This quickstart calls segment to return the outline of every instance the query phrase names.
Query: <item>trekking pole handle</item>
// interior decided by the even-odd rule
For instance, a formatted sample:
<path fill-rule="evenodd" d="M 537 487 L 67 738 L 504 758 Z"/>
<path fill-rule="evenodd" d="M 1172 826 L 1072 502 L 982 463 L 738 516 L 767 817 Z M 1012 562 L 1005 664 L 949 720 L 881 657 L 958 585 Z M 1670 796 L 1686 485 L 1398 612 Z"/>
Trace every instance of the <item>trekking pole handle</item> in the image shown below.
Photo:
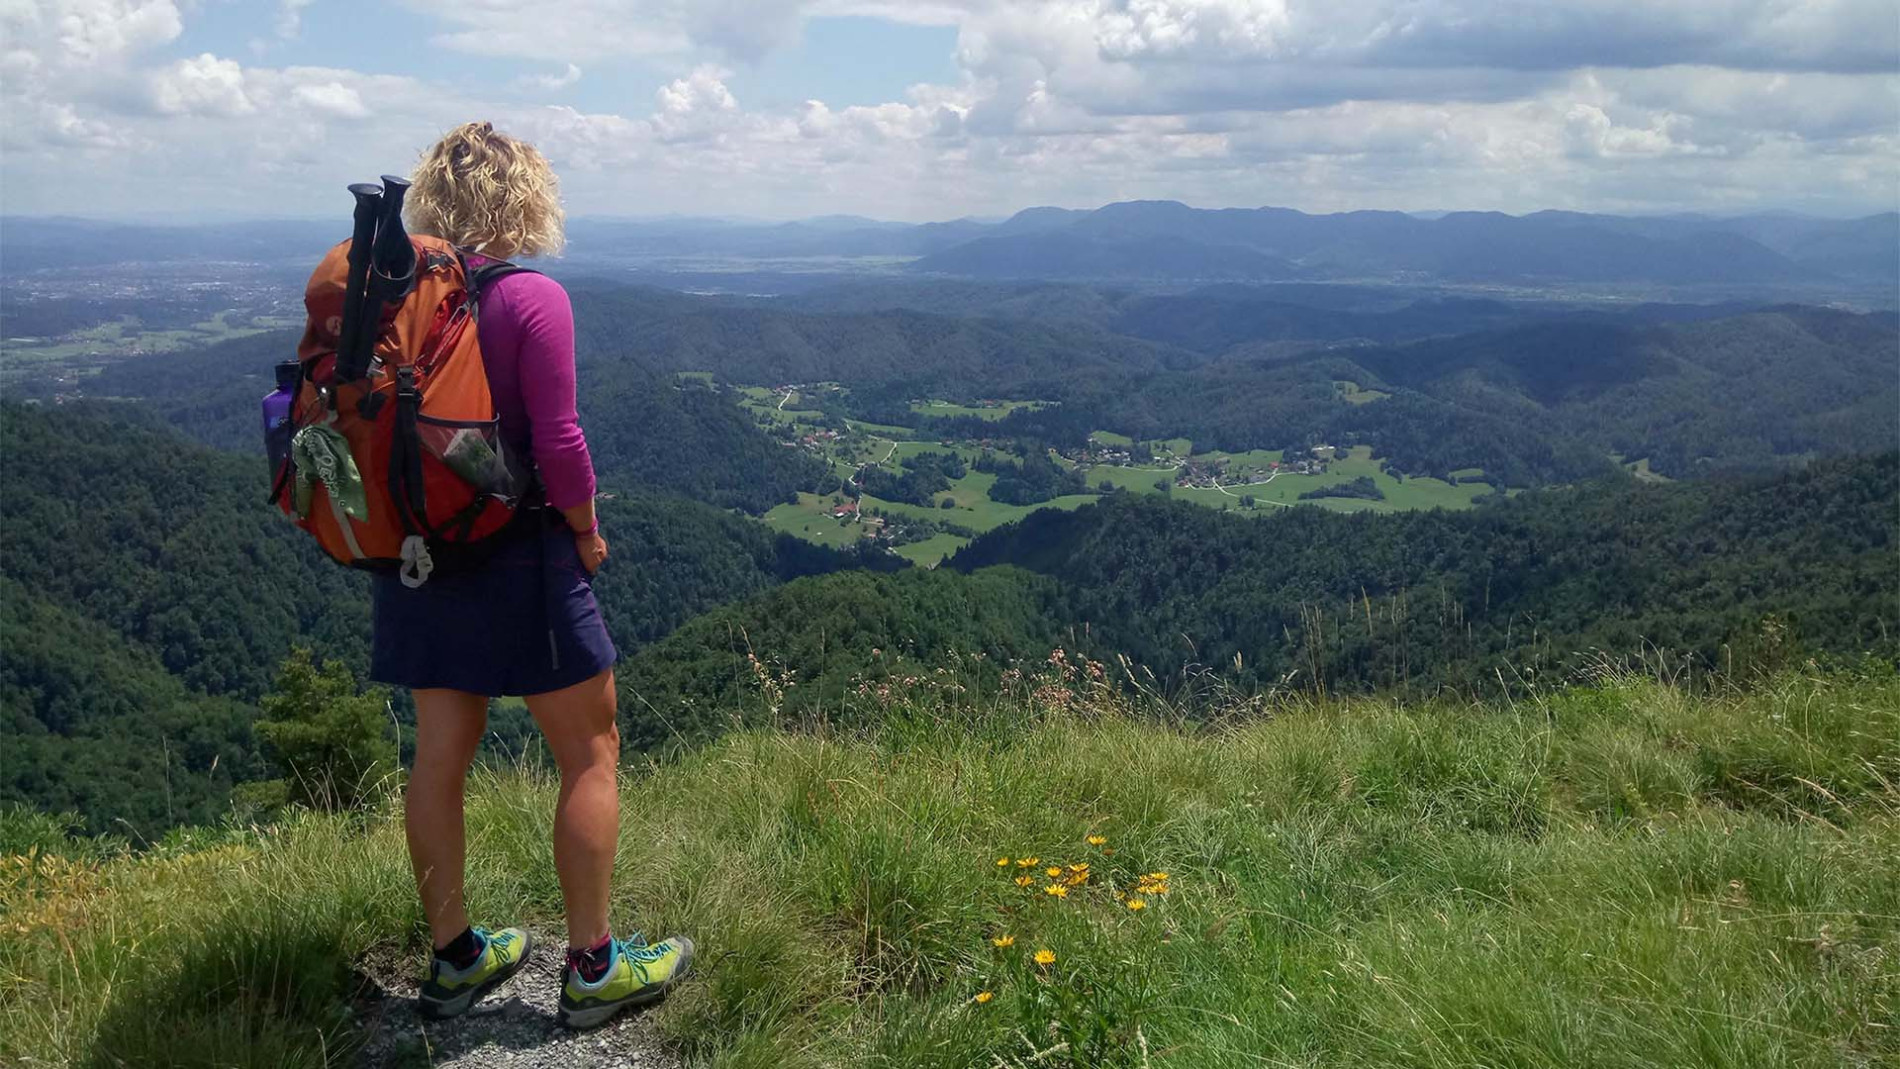
<path fill-rule="evenodd" d="M 348 187 L 356 202 L 353 217 L 352 243 L 347 256 L 348 266 L 347 282 L 338 347 L 337 368 L 339 382 L 360 376 L 365 372 L 357 358 L 362 328 L 364 293 L 376 227 L 381 207 L 383 188 L 372 183 L 356 183 Z"/>

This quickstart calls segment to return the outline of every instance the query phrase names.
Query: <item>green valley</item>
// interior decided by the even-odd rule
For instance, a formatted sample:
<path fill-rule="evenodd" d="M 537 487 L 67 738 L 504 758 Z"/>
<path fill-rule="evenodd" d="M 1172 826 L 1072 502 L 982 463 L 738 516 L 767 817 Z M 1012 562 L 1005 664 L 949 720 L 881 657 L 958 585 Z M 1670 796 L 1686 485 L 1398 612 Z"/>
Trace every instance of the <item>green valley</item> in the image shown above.
<path fill-rule="evenodd" d="M 850 418 L 852 391 L 837 382 L 772 386 L 731 386 L 728 391 L 761 428 L 789 446 L 822 458 L 832 474 L 820 492 L 804 491 L 763 515 L 768 528 L 825 546 L 844 547 L 863 541 L 883 545 L 916 564 L 933 566 L 976 536 L 1045 508 L 1071 509 L 1112 493 L 1163 494 L 1221 511 L 1258 515 L 1303 504 L 1345 512 L 1469 507 L 1495 491 L 1479 469 L 1462 469 L 1449 480 L 1396 473 L 1366 445 L 1311 447 L 1291 457 L 1286 450 L 1198 451 L 1187 438 L 1142 441 L 1104 429 L 1092 432 L 1083 445 L 1064 449 L 1009 435 L 937 436 L 949 427 L 964 432 L 998 424 L 1015 411 L 1036 412 L 1051 407 L 1050 402 L 1002 399 L 964 405 L 935 400 L 910 402 L 918 426 L 872 423 Z M 1028 503 L 996 498 L 997 473 L 975 467 L 983 458 L 1034 451 L 1074 477 L 1067 489 Z M 881 496 L 860 477 L 876 472 L 900 478 L 918 456 L 946 452 L 959 456 L 969 468 L 929 494 L 910 501 Z M 1370 479 L 1378 496 L 1330 496 L 1328 489 Z M 698 383 L 710 382 L 710 373 L 682 373 Z"/>

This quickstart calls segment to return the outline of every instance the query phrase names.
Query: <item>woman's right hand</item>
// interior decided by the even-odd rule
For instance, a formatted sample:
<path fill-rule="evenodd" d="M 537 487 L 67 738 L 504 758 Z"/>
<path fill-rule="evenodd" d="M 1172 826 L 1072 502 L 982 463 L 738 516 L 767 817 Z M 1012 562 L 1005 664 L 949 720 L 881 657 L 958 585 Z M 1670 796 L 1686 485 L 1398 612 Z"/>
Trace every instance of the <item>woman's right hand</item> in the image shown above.
<path fill-rule="evenodd" d="M 608 545 L 598 531 L 588 533 L 576 534 L 575 539 L 576 549 L 583 567 L 591 578 L 608 557 Z"/>

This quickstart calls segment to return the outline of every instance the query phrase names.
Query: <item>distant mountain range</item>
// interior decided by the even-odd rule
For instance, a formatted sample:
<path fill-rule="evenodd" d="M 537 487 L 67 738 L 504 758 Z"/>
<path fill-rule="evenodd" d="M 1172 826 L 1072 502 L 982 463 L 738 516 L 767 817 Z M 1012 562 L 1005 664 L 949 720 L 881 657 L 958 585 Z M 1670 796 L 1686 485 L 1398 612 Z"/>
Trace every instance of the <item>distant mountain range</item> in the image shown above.
<path fill-rule="evenodd" d="M 920 277 L 1081 281 L 1139 284 L 1294 281 L 1520 286 L 1583 285 L 1745 287 L 1757 290 L 1882 289 L 1900 280 L 1900 213 L 1841 220 L 1773 213 L 1724 218 L 1694 216 L 1638 217 L 1547 211 L 1518 216 L 1492 212 L 1452 212 L 1428 217 L 1385 210 L 1314 215 L 1286 208 L 1198 209 L 1173 201 L 1133 201 L 1087 210 L 1034 207 L 996 223 L 969 219 L 915 225 L 836 215 L 787 223 L 689 218 L 642 220 L 580 219 L 571 222 L 568 255 L 555 273 L 635 266 L 678 268 L 721 261 L 835 260 L 840 270 L 877 261 Z M 336 222 L 252 222 L 175 229 L 56 218 L 11 218 L 0 222 L 10 272 L 129 261 L 190 260 L 305 261 L 343 233 L 345 218 L 340 210 Z"/>
<path fill-rule="evenodd" d="M 925 255 L 912 269 L 962 276 L 1060 278 L 1443 281 L 1456 283 L 1649 282 L 1668 284 L 1793 283 L 1900 277 L 1900 216 L 1893 213 L 1846 221 L 1758 215 L 1733 219 L 1637 218 L 1548 211 L 1524 216 L 1462 212 L 1427 220 L 1392 211 L 1315 215 L 1279 208 L 1202 210 L 1174 202 L 1126 202 L 1089 212 L 1027 211 L 971 240 Z"/>

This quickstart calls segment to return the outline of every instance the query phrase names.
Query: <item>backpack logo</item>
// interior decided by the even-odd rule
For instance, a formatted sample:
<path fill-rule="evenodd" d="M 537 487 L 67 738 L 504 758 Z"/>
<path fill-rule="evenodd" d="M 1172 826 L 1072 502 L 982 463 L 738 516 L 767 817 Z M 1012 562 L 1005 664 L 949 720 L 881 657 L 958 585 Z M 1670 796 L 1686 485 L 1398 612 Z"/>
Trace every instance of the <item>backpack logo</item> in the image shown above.
<path fill-rule="evenodd" d="M 408 236 L 400 219 L 407 181 L 383 175 L 383 185 L 351 185 L 356 204 L 352 236 L 326 253 L 305 287 L 306 329 L 294 360 L 279 366 L 279 391 L 265 399 L 265 434 L 275 477 L 271 499 L 335 559 L 351 566 L 398 571 L 405 586 L 421 586 L 442 560 L 475 560 L 482 543 L 507 527 L 527 501 L 534 479 L 529 467 L 501 437 L 499 419 L 489 390 L 476 327 L 481 285 L 522 268 L 494 262 L 472 272 L 462 252 L 439 238 Z"/>

